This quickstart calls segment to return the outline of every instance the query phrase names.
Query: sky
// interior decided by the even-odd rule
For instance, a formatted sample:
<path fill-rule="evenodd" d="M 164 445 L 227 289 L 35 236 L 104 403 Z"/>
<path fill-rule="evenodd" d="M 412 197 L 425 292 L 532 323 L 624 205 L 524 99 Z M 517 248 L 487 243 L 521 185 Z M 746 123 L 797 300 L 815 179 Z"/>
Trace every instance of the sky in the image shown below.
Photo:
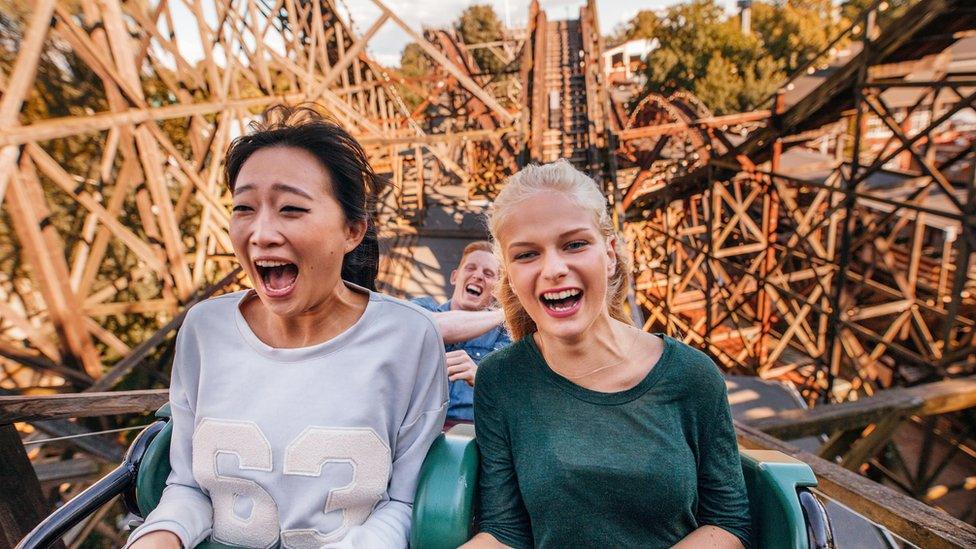
<path fill-rule="evenodd" d="M 415 30 L 419 31 L 425 27 L 445 27 L 453 23 L 465 8 L 477 4 L 491 4 L 502 21 L 516 28 L 526 26 L 530 0 L 383 0 L 388 7 Z M 598 15 L 602 34 L 608 34 L 619 25 L 626 23 L 641 9 L 659 10 L 679 2 L 679 0 L 597 0 Z M 368 54 L 382 64 L 388 66 L 398 66 L 401 50 L 411 39 L 392 22 L 388 21 L 369 43 Z M 339 10 L 351 14 L 354 30 L 357 35 L 364 33 L 381 13 L 373 0 L 333 0 Z M 193 19 L 180 2 L 170 4 L 174 13 L 176 32 L 183 55 L 192 62 L 202 57 L 198 40 L 191 36 L 183 41 L 180 34 L 192 32 L 196 29 Z M 577 18 L 580 6 L 585 5 L 585 0 L 541 0 L 541 5 L 551 20 Z M 734 4 L 734 0 L 718 0 L 728 11 Z"/>

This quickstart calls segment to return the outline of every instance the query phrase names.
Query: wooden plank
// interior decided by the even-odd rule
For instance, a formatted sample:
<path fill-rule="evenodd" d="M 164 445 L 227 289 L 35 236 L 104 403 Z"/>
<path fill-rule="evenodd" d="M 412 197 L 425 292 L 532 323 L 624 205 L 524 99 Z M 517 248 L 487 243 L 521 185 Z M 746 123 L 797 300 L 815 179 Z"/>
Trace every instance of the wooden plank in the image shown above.
<path fill-rule="evenodd" d="M 772 112 L 768 110 L 759 110 L 749 112 L 695 119 L 688 122 L 679 122 L 627 129 L 617 133 L 618 139 L 622 142 L 630 140 L 668 135 L 688 130 L 690 128 L 705 126 L 713 126 L 731 125 L 768 119 Z"/>
<path fill-rule="evenodd" d="M 363 36 L 359 38 L 329 70 L 318 84 L 319 88 L 326 88 L 335 81 L 342 71 L 345 71 L 353 61 L 363 50 L 371 38 L 376 34 L 389 18 L 388 14 L 384 13 L 374 22 Z M 318 95 L 321 91 L 317 91 L 312 95 Z"/>
<path fill-rule="evenodd" d="M 365 147 L 370 146 L 404 145 L 446 143 L 455 143 L 467 140 L 482 140 L 507 136 L 518 136 L 517 129 L 513 126 L 496 129 L 490 129 L 470 130 L 437 134 L 409 135 L 388 137 L 375 135 L 362 137 L 357 140 Z"/>
<path fill-rule="evenodd" d="M 739 444 L 746 448 L 775 450 L 783 452 L 810 465 L 818 480 L 818 490 L 873 522 L 882 525 L 896 535 L 919 547 L 930 548 L 976 548 L 976 528 L 957 519 L 944 512 L 846 469 L 836 464 L 800 450 L 791 445 L 746 425 L 736 424 Z"/>
<path fill-rule="evenodd" d="M 48 514 L 49 508 L 42 494 L 40 485 L 22 444 L 19 432 L 11 425 L 0 425 L 0 461 L 3 465 L 0 469 L 0 548 L 13 548 L 37 524 Z"/>
<path fill-rule="evenodd" d="M 33 464 L 34 471 L 40 483 L 51 482 L 59 482 L 67 480 L 74 480 L 80 477 L 86 477 L 94 474 L 99 471 L 99 464 L 90 458 L 80 457 L 65 460 L 39 463 Z"/>
<path fill-rule="evenodd" d="M 78 362 L 90 377 L 95 378 L 101 376 L 101 362 L 91 339 L 80 318 L 80 308 L 77 297 L 69 286 L 70 277 L 66 260 L 62 252 L 64 248 L 54 226 L 44 223 L 49 214 L 43 191 L 27 156 L 22 159 L 22 171 L 14 176 L 9 191 L 7 211 L 11 214 L 11 218 L 24 255 L 40 283 L 39 287 L 52 322 L 57 327 L 65 351 L 62 355 Z"/>
<path fill-rule="evenodd" d="M 824 433 L 864 427 L 882 420 L 897 412 L 904 417 L 912 414 L 923 416 L 941 414 L 976 407 L 976 376 L 932 383 L 909 388 L 898 388 L 885 390 L 872 397 L 863 398 L 858 401 L 819 406 L 809 409 L 786 410 L 769 417 L 746 422 L 751 427 L 781 439 L 787 440 Z"/>
<path fill-rule="evenodd" d="M 0 425 L 28 421 L 90 417 L 138 413 L 143 413 L 157 409 L 168 401 L 168 389 L 148 390 L 80 393 L 42 396 L 0 396 Z"/>
<path fill-rule="evenodd" d="M 56 4 L 55 0 L 43 0 L 35 4 L 29 26 L 10 75 L 6 80 L 0 100 L 0 131 L 19 125 L 18 117 L 24 100 L 32 85 L 37 66 L 49 28 L 50 19 Z M 0 153 L 0 202 L 2 202 L 12 174 L 16 168 L 20 150 L 14 147 L 4 147 Z"/>
<path fill-rule="evenodd" d="M 245 110 L 260 108 L 279 102 L 293 103 L 304 99 L 306 95 L 298 92 L 281 96 L 266 96 L 253 98 L 174 105 L 145 109 L 133 108 L 120 112 L 107 112 L 86 116 L 76 116 L 48 119 L 25 126 L 0 129 L 0 145 L 15 145 L 103 131 L 117 126 L 134 125 L 151 120 L 158 121 L 216 114 L 232 109 Z"/>
<path fill-rule="evenodd" d="M 922 415 L 935 415 L 976 407 L 976 376 L 972 376 L 922 385 L 906 389 L 904 391 L 923 400 L 924 404 L 917 414 Z"/>

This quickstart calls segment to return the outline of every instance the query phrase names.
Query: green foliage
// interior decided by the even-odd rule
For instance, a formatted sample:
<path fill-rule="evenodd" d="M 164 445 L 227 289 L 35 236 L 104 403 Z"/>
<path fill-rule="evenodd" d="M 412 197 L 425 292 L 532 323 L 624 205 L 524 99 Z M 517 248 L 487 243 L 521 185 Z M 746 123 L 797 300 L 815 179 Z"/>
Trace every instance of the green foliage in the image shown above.
<path fill-rule="evenodd" d="M 769 55 L 780 64 L 787 73 L 791 73 L 807 61 L 823 51 L 840 29 L 832 20 L 831 12 L 833 8 L 831 0 L 789 0 L 780 4 L 755 3 L 753 7 L 752 28 L 759 37 Z"/>
<path fill-rule="evenodd" d="M 421 47 L 417 43 L 411 42 L 406 46 L 401 54 L 399 75 L 405 78 L 417 78 L 429 74 L 433 67 L 433 61 L 426 55 Z M 398 85 L 397 90 L 406 105 L 410 109 L 414 109 L 423 101 L 423 97 L 408 86 Z"/>
<path fill-rule="evenodd" d="M 752 98 L 767 95 L 783 77 L 782 73 L 774 69 L 775 65 L 763 60 L 768 56 L 758 36 L 742 34 L 736 20 L 726 18 L 722 9 L 712 0 L 696 0 L 689 3 L 674 5 L 660 22 L 656 36 L 661 46 L 649 55 L 647 73 L 647 91 L 666 95 L 682 89 L 691 91 L 716 113 L 724 113 L 740 111 L 748 107 Z"/>
<path fill-rule="evenodd" d="M 406 46 L 401 54 L 400 65 L 400 71 L 404 76 L 411 77 L 418 77 L 427 74 L 431 69 L 433 64 L 431 60 L 417 43 L 411 42 Z"/>
<path fill-rule="evenodd" d="M 690 90 L 716 113 L 740 112 L 754 107 L 786 80 L 788 75 L 816 55 L 822 52 L 841 29 L 841 25 L 833 21 L 831 0 L 787 0 L 771 3 L 754 2 L 752 8 L 752 34 L 741 33 L 738 16 L 728 17 L 714 0 L 693 0 L 670 7 L 665 16 L 656 21 L 653 37 L 658 39 L 660 46 L 648 58 L 646 93 L 666 95 L 681 89 Z M 636 17 L 626 29 L 648 28 L 649 22 L 641 23 Z M 849 0 L 856 3 L 868 0 Z"/>
<path fill-rule="evenodd" d="M 503 38 L 503 27 L 496 13 L 489 4 L 471 6 L 464 10 L 454 25 L 464 44 L 477 44 L 498 41 Z M 494 73 L 501 71 L 504 67 L 504 62 L 487 49 L 482 47 L 473 52 L 474 58 L 483 72 Z"/>
<path fill-rule="evenodd" d="M 655 37 L 660 23 L 659 17 L 652 10 L 640 10 L 630 21 L 617 27 L 613 35 L 606 39 L 606 43 L 607 47 L 614 47 L 630 40 L 643 39 L 651 39 Z"/>
<path fill-rule="evenodd" d="M 872 4 L 874 0 L 845 0 L 840 4 L 841 16 L 848 21 L 853 21 L 858 17 L 861 12 Z"/>

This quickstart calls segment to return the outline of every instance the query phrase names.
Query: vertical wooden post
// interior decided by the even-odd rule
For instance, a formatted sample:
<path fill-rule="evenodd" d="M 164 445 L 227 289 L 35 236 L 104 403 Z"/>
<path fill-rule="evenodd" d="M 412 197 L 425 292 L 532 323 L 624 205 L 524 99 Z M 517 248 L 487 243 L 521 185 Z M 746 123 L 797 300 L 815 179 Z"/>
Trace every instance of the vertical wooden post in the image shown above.
<path fill-rule="evenodd" d="M 763 261 L 760 267 L 760 274 L 758 283 L 757 308 L 760 332 L 755 344 L 754 352 L 757 364 L 757 370 L 761 372 L 768 367 L 769 336 L 772 328 L 772 294 L 765 289 L 765 285 L 776 262 L 774 247 L 778 222 L 779 198 L 776 191 L 775 180 L 779 170 L 782 153 L 782 141 L 777 138 L 773 144 L 773 155 L 771 161 L 771 175 L 769 180 L 762 183 L 766 187 L 763 196 L 763 208 L 762 229 L 766 240 Z M 778 126 L 780 116 L 784 109 L 784 89 L 779 89 L 777 93 L 773 110 L 773 124 Z"/>
<path fill-rule="evenodd" d="M 0 425 L 0 492 L 0 549 L 12 548 L 47 515 L 49 510 L 42 494 L 40 484 L 25 451 L 17 430 L 10 424 Z"/>

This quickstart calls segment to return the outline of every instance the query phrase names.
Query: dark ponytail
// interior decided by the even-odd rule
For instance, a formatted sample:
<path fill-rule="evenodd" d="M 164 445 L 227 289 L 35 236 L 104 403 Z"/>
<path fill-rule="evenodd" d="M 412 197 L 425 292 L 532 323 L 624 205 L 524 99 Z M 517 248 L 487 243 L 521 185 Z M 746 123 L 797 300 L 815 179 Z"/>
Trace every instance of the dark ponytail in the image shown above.
<path fill-rule="evenodd" d="M 374 291 L 379 262 L 379 249 L 378 236 L 373 219 L 377 198 L 388 183 L 374 172 L 361 145 L 335 121 L 324 116 L 310 106 L 291 107 L 278 105 L 265 110 L 262 122 L 251 122 L 251 133 L 237 138 L 231 144 L 225 156 L 226 185 L 233 191 L 239 171 L 247 159 L 258 150 L 271 147 L 293 147 L 309 152 L 327 169 L 332 182 L 332 193 L 339 203 L 347 221 L 366 221 L 367 229 L 363 239 L 356 248 L 344 256 L 341 271 L 341 279 Z"/>

